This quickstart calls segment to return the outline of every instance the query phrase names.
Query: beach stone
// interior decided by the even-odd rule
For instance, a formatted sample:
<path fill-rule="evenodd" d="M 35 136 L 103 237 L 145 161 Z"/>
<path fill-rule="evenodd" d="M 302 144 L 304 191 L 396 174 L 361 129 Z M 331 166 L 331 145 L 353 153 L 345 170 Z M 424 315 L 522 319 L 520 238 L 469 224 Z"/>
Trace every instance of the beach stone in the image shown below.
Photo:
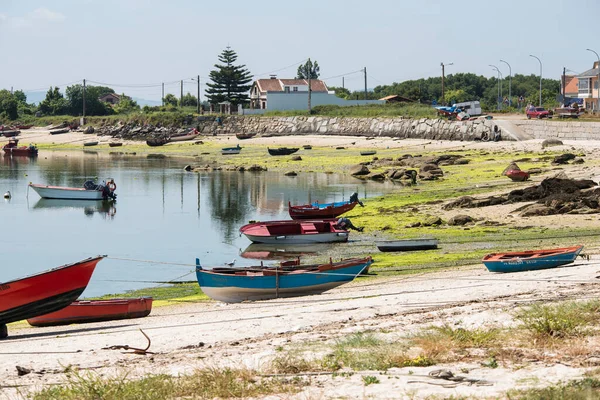
<path fill-rule="evenodd" d="M 293 161 L 301 161 L 302 159 L 302 157 L 298 155 L 296 156 L 294 156 L 290 159 Z"/>
<path fill-rule="evenodd" d="M 575 157 L 577 158 L 573 159 L 572 164 L 582 164 L 586 161 L 584 159 L 580 157 Z"/>
<path fill-rule="evenodd" d="M 541 204 L 533 204 L 529 206 L 528 206 L 521 211 L 519 215 L 522 217 L 537 216 L 542 216 L 551 215 L 555 213 L 555 211 L 551 208 Z"/>
<path fill-rule="evenodd" d="M 192 171 L 192 167 L 191 165 L 187 165 L 184 167 L 184 171 L 188 171 L 188 172 Z"/>
<path fill-rule="evenodd" d="M 433 163 L 431 164 L 425 164 L 420 167 L 420 171 L 426 172 L 429 171 L 438 170 L 440 169 L 438 165 Z"/>
<path fill-rule="evenodd" d="M 248 167 L 247 171 L 256 172 L 268 171 L 267 170 L 267 168 L 259 165 L 257 164 L 251 165 L 253 166 Z"/>
<path fill-rule="evenodd" d="M 288 172 L 287 172 L 283 175 L 288 176 L 297 176 L 298 174 L 294 171 L 290 171 Z"/>
<path fill-rule="evenodd" d="M 443 222 L 441 218 L 436 216 L 431 216 L 421 222 L 422 226 L 438 226 L 442 224 Z"/>
<path fill-rule="evenodd" d="M 553 146 L 558 146 L 563 145 L 563 142 L 561 140 L 554 138 L 548 138 L 550 139 L 545 139 L 542 143 L 542 148 L 545 148 Z"/>
<path fill-rule="evenodd" d="M 23 376 L 28 374 L 32 372 L 33 370 L 28 368 L 22 367 L 17 365 L 16 368 L 18 376 Z"/>
<path fill-rule="evenodd" d="M 552 162 L 553 165 L 559 165 L 566 164 L 571 160 L 575 159 L 576 157 L 574 154 L 570 153 L 564 153 L 564 154 L 556 156 Z"/>
<path fill-rule="evenodd" d="M 365 165 L 357 165 L 351 168 L 350 169 L 350 174 L 354 176 L 367 175 L 371 172 L 370 171 Z"/>
<path fill-rule="evenodd" d="M 460 226 L 465 225 L 474 221 L 475 220 L 471 217 L 467 215 L 456 215 L 448 220 L 447 224 L 449 225 L 456 226 Z"/>
<path fill-rule="evenodd" d="M 540 168 L 532 168 L 526 171 L 531 175 L 535 175 L 540 174 L 544 171 Z"/>
<path fill-rule="evenodd" d="M 88 126 L 84 129 L 84 133 L 87 134 L 91 134 L 95 132 L 95 130 L 93 126 Z"/>
<path fill-rule="evenodd" d="M 369 176 L 370 179 L 376 181 L 382 181 L 386 179 L 386 176 L 382 173 L 376 173 Z"/>

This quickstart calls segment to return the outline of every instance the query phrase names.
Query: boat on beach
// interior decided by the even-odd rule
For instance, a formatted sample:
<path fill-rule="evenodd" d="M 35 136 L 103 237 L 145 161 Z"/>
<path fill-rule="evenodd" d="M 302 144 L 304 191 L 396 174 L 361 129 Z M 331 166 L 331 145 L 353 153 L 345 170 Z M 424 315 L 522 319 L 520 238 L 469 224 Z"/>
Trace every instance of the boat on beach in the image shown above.
<path fill-rule="evenodd" d="M 315 202 L 305 205 L 292 206 L 290 201 L 288 204 L 288 211 L 291 218 L 295 220 L 304 219 L 325 219 L 334 218 L 347 212 L 352 210 L 357 204 L 364 205 L 358 199 L 358 193 L 354 192 L 350 197 L 349 201 L 336 202 L 330 203 L 323 203 Z"/>
<path fill-rule="evenodd" d="M 32 156 L 34 157 L 38 155 L 38 151 L 37 147 L 33 145 L 25 146 L 18 146 L 19 139 L 10 139 L 8 143 L 2 147 L 5 155 L 22 156 Z"/>
<path fill-rule="evenodd" d="M 380 251 L 384 252 L 407 251 L 427 250 L 434 249 L 438 247 L 439 240 L 434 238 L 418 238 L 416 239 L 388 240 L 389 241 L 376 241 L 375 244 Z"/>
<path fill-rule="evenodd" d="M 92 141 L 90 142 L 84 142 L 83 145 L 87 147 L 95 146 L 98 145 L 98 141 Z"/>
<path fill-rule="evenodd" d="M 62 128 L 50 130 L 49 133 L 52 135 L 61 134 L 69 132 L 70 130 L 67 126 L 66 128 Z"/>
<path fill-rule="evenodd" d="M 530 176 L 528 172 L 520 170 L 518 170 L 512 169 L 514 170 L 510 170 L 506 171 L 505 175 L 511 179 L 513 181 L 519 181 L 519 182 L 528 180 Z"/>
<path fill-rule="evenodd" d="M 119 147 L 123 145 L 123 143 L 121 142 L 109 142 L 109 147 Z"/>
<path fill-rule="evenodd" d="M 332 219 L 330 220 L 295 220 L 269 221 L 252 223 L 245 225 L 240 228 L 240 233 L 245 235 L 248 239 L 255 243 L 278 244 L 298 244 L 347 242 L 350 231 L 336 227 L 337 220 Z"/>
<path fill-rule="evenodd" d="M 360 154 L 361 156 L 365 156 L 374 155 L 378 152 L 374 150 L 367 150 L 365 151 L 361 151 Z"/>
<path fill-rule="evenodd" d="M 65 325 L 76 323 L 87 323 L 105 321 L 128 319 L 140 318 L 148 316 L 151 311 L 153 301 L 152 297 L 141 297 L 143 298 L 127 299 L 91 300 L 85 300 L 75 301 L 66 307 L 54 312 L 26 319 L 30 325 L 39 327 Z"/>
<path fill-rule="evenodd" d="M 18 130 L 4 130 L 0 131 L 3 136 L 9 138 L 18 136 L 20 133 L 20 131 Z"/>
<path fill-rule="evenodd" d="M 0 283 L 0 339 L 8 337 L 6 324 L 13 322 L 31 318 L 57 311 L 67 306 L 77 299 L 86 288 L 98 262 L 107 256 L 96 256 L 71 264 L 65 265 L 23 278 L 7 282 Z"/>
<path fill-rule="evenodd" d="M 169 142 L 188 141 L 193 140 L 200 136 L 200 132 L 198 132 L 195 128 L 193 129 L 187 133 L 176 135 L 171 135 L 169 138 Z"/>
<path fill-rule="evenodd" d="M 222 148 L 221 150 L 221 154 L 224 155 L 235 155 L 240 153 L 242 149 L 243 148 L 238 145 L 234 147 L 230 147 Z"/>
<path fill-rule="evenodd" d="M 583 246 L 572 246 L 574 247 L 523 251 L 517 252 L 495 253 L 487 255 L 483 258 L 482 262 L 490 272 L 517 272 L 553 268 L 572 263 L 583 249 Z"/>
<path fill-rule="evenodd" d="M 159 137 L 157 138 L 147 139 L 146 142 L 147 145 L 153 147 L 163 146 L 164 145 L 169 142 L 169 138 L 163 137 Z"/>
<path fill-rule="evenodd" d="M 86 181 L 83 186 L 80 188 L 53 186 L 44 185 L 29 183 L 28 187 L 30 187 L 43 198 L 48 199 L 81 200 L 116 200 L 116 184 L 112 178 L 105 183 L 99 185 L 92 181 Z"/>
<path fill-rule="evenodd" d="M 237 133 L 236 136 L 237 139 L 242 140 L 249 139 L 257 135 L 257 133 L 255 132 L 249 132 L 247 133 Z"/>
<path fill-rule="evenodd" d="M 294 261 L 271 267 L 261 266 L 241 268 L 223 268 L 205 269 L 200 265 L 200 261 L 196 258 L 196 274 L 199 285 L 205 294 L 216 300 L 228 303 L 232 303 L 319 294 L 353 280 L 372 264 L 372 258 L 370 257 L 347 259 L 323 264 L 301 265 Z"/>
<path fill-rule="evenodd" d="M 298 151 L 300 149 L 298 148 L 279 147 L 281 148 L 277 148 L 271 149 L 273 148 L 268 148 L 268 153 L 273 156 L 289 155 L 294 153 Z"/>

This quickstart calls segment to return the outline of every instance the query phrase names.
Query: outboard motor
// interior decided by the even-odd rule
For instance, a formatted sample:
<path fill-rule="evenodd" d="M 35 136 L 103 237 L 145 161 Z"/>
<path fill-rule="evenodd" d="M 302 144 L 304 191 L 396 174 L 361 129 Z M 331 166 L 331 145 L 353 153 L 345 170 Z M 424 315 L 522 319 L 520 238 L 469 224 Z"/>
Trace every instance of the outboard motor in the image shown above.
<path fill-rule="evenodd" d="M 362 207 L 364 207 L 363 203 L 358 199 L 358 194 L 359 193 L 355 192 L 350 196 L 349 202 L 351 203 L 355 203 L 356 202 Z"/>

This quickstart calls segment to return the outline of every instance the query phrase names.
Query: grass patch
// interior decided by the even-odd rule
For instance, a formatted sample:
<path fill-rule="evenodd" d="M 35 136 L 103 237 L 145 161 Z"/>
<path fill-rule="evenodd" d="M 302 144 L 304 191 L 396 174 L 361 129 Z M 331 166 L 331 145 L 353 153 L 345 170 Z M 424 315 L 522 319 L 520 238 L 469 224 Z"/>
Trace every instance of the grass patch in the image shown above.
<path fill-rule="evenodd" d="M 534 388 L 523 390 L 514 390 L 507 393 L 507 399 L 532 400 L 588 400 L 600 397 L 600 380 L 589 377 L 569 382 L 565 384 L 561 384 L 543 388 Z"/>
<path fill-rule="evenodd" d="M 127 292 L 124 294 L 108 294 L 95 299 L 110 299 L 126 297 L 134 298 L 141 297 L 153 297 L 153 306 L 161 306 L 174 303 L 183 302 L 193 302 L 208 301 L 211 299 L 202 292 L 198 284 L 194 282 L 195 283 L 187 283 L 175 284 L 151 288 L 146 288 Z"/>
<path fill-rule="evenodd" d="M 515 317 L 521 322 L 521 326 L 536 337 L 544 339 L 569 338 L 591 334 L 590 324 L 600 321 L 600 300 L 591 300 L 593 301 L 579 302 L 573 301 L 547 305 L 537 304 L 520 310 L 516 313 Z"/>
<path fill-rule="evenodd" d="M 67 375 L 67 382 L 60 386 L 55 386 L 33 394 L 29 397 L 35 400 L 95 400 L 99 399 L 108 400 L 153 400 L 190 398 L 199 399 L 230 398 L 245 398 L 278 394 L 290 394 L 299 391 L 302 385 L 300 380 L 288 381 L 270 378 L 259 378 L 253 371 L 245 370 L 208 368 L 194 371 L 191 375 L 175 377 L 168 375 L 151 375 L 139 380 L 129 380 L 126 375 L 112 378 L 105 378 L 95 373 L 83 373 L 75 371 Z"/>

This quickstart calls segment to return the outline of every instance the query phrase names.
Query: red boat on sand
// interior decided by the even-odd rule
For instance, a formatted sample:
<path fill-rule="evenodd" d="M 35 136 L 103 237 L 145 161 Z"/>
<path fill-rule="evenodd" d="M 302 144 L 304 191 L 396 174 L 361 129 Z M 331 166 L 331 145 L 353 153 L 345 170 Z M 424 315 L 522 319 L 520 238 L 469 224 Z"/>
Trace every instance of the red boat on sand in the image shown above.
<path fill-rule="evenodd" d="M 530 176 L 528 172 L 520 170 L 508 170 L 510 171 L 506 171 L 505 175 L 508 177 L 513 181 L 519 181 L 519 182 L 528 180 Z"/>
<path fill-rule="evenodd" d="M 59 311 L 27 319 L 28 323 L 33 326 L 47 326 L 66 325 L 74 323 L 84 323 L 115 320 L 139 318 L 144 317 L 150 314 L 152 306 L 153 297 L 141 297 L 143 298 L 127 299 L 91 300 L 76 301 Z"/>
<path fill-rule="evenodd" d="M 295 220 L 304 219 L 324 219 L 335 218 L 340 215 L 352 210 L 357 204 L 363 206 L 363 203 L 358 200 L 358 193 L 353 193 L 350 197 L 349 201 L 336 202 L 332 203 L 320 203 L 316 202 L 306 205 L 292 206 L 290 201 L 288 204 L 290 217 Z"/>
<path fill-rule="evenodd" d="M 8 143 L 3 146 L 3 151 L 8 155 L 23 156 L 38 156 L 38 151 L 37 147 L 33 145 L 25 146 L 18 146 L 18 139 L 10 139 Z"/>
<path fill-rule="evenodd" d="M 6 324 L 13 322 L 46 314 L 59 310 L 67 306 L 77 299 L 86 288 L 97 263 L 106 256 L 96 256 L 72 264 L 68 264 L 17 280 L 0 283 L 0 339 L 8 337 Z"/>

